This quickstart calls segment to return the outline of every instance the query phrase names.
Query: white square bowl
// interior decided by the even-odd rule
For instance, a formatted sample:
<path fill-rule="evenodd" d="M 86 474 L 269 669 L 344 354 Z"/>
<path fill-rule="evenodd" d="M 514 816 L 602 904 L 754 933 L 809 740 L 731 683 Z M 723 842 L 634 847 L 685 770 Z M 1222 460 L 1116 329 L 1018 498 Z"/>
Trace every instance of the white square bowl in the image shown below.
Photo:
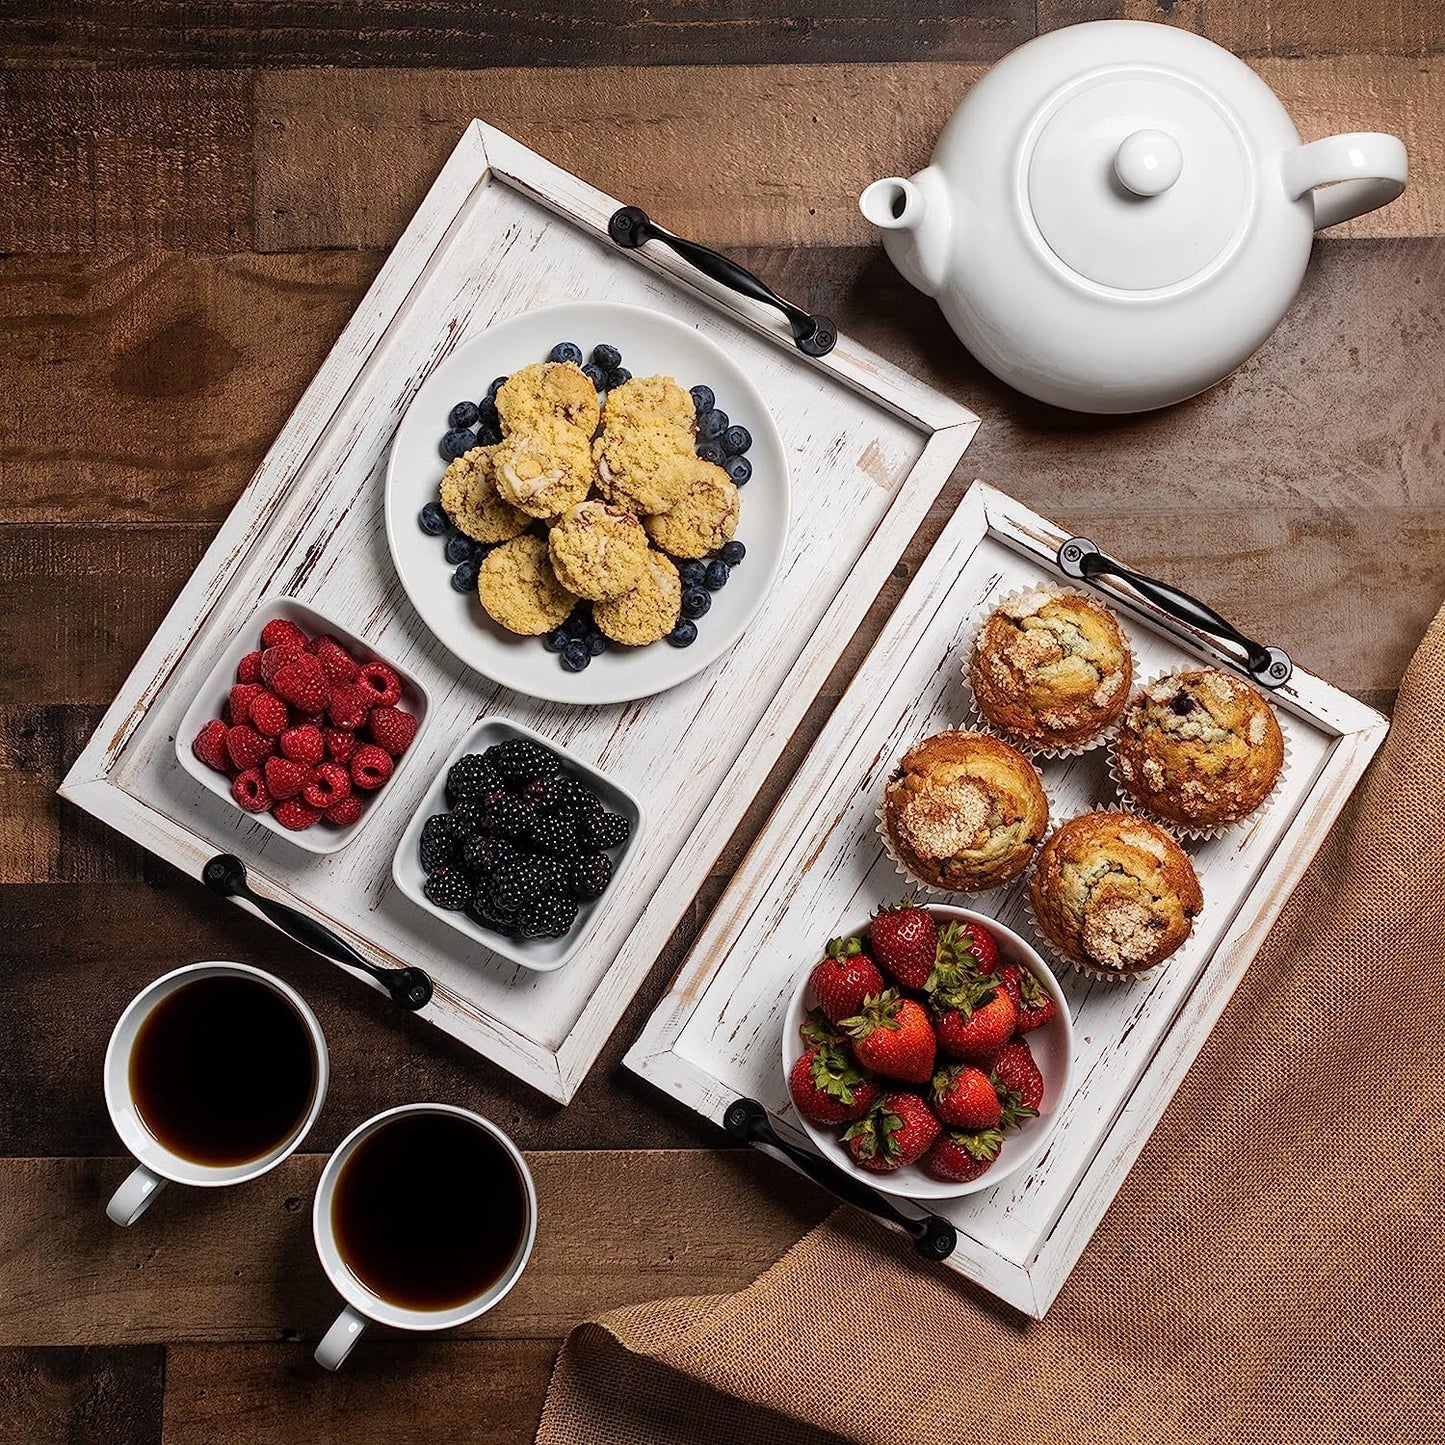
<path fill-rule="evenodd" d="M 532 971 L 548 972 L 561 968 L 578 952 L 638 849 L 646 818 L 638 799 L 607 776 L 547 738 L 514 721 L 496 717 L 484 719 L 466 734 L 441 768 L 404 831 L 393 860 L 393 878 L 404 896 L 478 945 Z M 597 899 L 582 902 L 572 929 L 564 937 L 553 939 L 517 940 L 477 924 L 464 913 L 438 908 L 423 893 L 426 876 L 419 859 L 420 834 L 429 816 L 450 811 L 445 796 L 445 781 L 452 766 L 464 755 L 478 752 L 510 738 L 524 738 L 545 747 L 595 791 L 607 808 L 628 818 L 630 834 L 615 862 L 607 890 Z"/>
<path fill-rule="evenodd" d="M 233 800 L 229 778 L 204 764 L 192 752 L 192 743 L 206 721 L 221 717 L 240 661 L 247 653 L 260 648 L 260 632 L 268 622 L 277 618 L 291 621 L 313 637 L 324 633 L 333 636 L 359 662 L 381 661 L 394 670 L 402 685 L 401 707 L 417 717 L 417 733 L 407 751 L 396 761 L 393 776 L 377 794 L 386 790 L 414 753 L 431 703 L 426 688 L 413 674 L 376 650 L 345 626 L 306 604 L 290 598 L 265 600 L 252 612 L 220 655 L 184 714 L 175 737 L 175 753 L 182 768 L 201 785 L 252 821 L 302 850 L 322 856 L 344 848 L 365 825 L 374 809 L 369 800 L 356 823 L 340 828 L 322 821 L 302 833 L 286 829 L 268 813 L 248 813 Z"/>

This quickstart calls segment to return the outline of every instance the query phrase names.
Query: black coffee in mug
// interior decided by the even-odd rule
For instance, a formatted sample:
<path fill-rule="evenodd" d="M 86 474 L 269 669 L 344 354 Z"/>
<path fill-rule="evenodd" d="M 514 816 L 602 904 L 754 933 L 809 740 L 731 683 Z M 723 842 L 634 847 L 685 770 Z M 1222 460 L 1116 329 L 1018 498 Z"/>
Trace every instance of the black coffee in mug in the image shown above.
<path fill-rule="evenodd" d="M 373 1293 L 393 1305 L 416 1310 L 444 1310 L 466 1303 L 485 1293 L 507 1273 L 526 1235 L 528 1210 L 525 1188 L 511 1155 L 495 1137 L 466 1118 L 444 1113 L 401 1114 L 362 1139 L 339 1172 L 331 1205 L 332 1225 L 340 1255 L 357 1278 Z"/>
<path fill-rule="evenodd" d="M 174 1154 L 198 1164 L 231 1167 L 258 1160 L 289 1141 L 304 1123 L 314 1098 L 318 1072 L 312 1037 L 304 1020 L 288 999 L 260 980 L 240 975 L 201 977 L 174 989 L 155 1006 L 136 1034 L 129 1061 L 130 1088 L 139 1117 L 158 1142 Z"/>

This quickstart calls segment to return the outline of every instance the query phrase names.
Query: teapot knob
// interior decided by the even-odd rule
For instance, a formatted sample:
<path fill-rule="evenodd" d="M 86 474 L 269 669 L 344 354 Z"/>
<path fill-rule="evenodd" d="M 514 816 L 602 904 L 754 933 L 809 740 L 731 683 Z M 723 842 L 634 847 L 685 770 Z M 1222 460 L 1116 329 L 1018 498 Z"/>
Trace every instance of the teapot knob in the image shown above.
<path fill-rule="evenodd" d="M 1127 136 L 1120 144 L 1115 156 L 1114 169 L 1119 182 L 1136 196 L 1149 197 L 1160 194 L 1170 188 L 1180 177 L 1183 167 L 1183 154 L 1177 141 L 1165 132 L 1153 129 L 1142 129 Z"/>

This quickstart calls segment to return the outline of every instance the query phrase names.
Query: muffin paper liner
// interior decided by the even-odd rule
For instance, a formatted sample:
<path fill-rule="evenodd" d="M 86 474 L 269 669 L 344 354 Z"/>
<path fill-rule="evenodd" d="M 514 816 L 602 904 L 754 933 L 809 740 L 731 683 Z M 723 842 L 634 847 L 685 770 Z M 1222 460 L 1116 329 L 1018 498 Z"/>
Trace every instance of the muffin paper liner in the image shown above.
<path fill-rule="evenodd" d="M 1182 823 L 1156 813 L 1135 797 L 1120 777 L 1117 745 L 1120 729 L 1117 725 L 1111 732 L 1108 766 L 1107 770 L 1122 809 L 1142 815 L 1157 823 L 1178 838 L 1190 841 L 1209 841 L 1257 820 L 1275 803 L 1291 764 L 1291 741 L 1288 733 L 1282 724 L 1280 728 L 1283 745 L 1283 758 L 1280 770 L 1271 789 L 1253 810 L 1236 820 L 1210 825 L 1197 825 Z M 1137 693 L 1184 672 L 1203 670 L 1207 663 L 1197 667 L 1175 668 L 1160 672 L 1138 682 L 1130 699 L 1130 707 Z M 1278 713 L 1265 695 L 1265 700 L 1279 721 Z"/>
<path fill-rule="evenodd" d="M 1015 735 L 994 724 L 983 715 L 971 682 L 971 661 L 983 628 L 994 612 L 1031 595 L 1074 596 L 1107 607 L 1099 598 L 1072 587 L 1049 584 L 1037 584 L 1015 589 L 998 597 L 989 609 L 975 624 L 965 642 L 962 667 L 963 680 L 968 692 L 971 730 L 985 732 L 1011 744 L 1033 759 L 1058 760 L 1079 756 L 1111 743 L 1117 732 L 1118 719 L 1087 741 L 1067 747 L 1048 746 Z M 1131 669 L 1130 698 L 1138 685 L 1139 661 L 1133 642 L 1114 610 L 1110 608 L 1129 650 Z"/>

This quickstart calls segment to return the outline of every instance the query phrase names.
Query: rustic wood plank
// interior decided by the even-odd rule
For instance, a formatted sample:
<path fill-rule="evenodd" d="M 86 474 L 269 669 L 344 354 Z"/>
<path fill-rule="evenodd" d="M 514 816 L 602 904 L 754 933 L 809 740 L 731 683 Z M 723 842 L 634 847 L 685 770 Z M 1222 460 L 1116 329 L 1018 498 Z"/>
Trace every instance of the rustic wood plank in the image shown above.
<path fill-rule="evenodd" d="M 7 201 L 0 213 L 0 252 L 67 253 L 146 246 L 223 250 L 247 248 L 251 237 L 252 82 L 249 74 L 238 71 L 29 69 L 0 71 L 0 184 Z"/>
<path fill-rule="evenodd" d="M 1238 54 L 1283 57 L 1345 53 L 1417 56 L 1440 52 L 1445 46 L 1445 27 L 1437 0 L 1392 0 L 1382 4 L 1342 5 L 1333 0 L 1204 0 L 1206 35 Z"/>
<path fill-rule="evenodd" d="M 0 1445 L 158 1445 L 162 1437 L 162 1396 L 166 1371 L 165 1351 L 158 1345 L 122 1347 L 48 1348 L 11 1347 L 0 1349 Z"/>
<path fill-rule="evenodd" d="M 863 186 L 879 176 L 915 170 L 925 163 L 939 130 L 982 67 L 949 63 L 882 65 L 736 67 L 728 72 L 728 106 L 687 67 L 657 67 L 640 86 L 634 70 L 604 67 L 572 74 L 524 69 L 468 71 L 361 70 L 264 72 L 257 77 L 255 237 L 261 251 L 387 244 L 398 235 L 468 119 L 477 114 L 608 193 L 644 206 L 673 229 L 719 244 L 861 244 L 873 240 L 855 202 Z M 1340 230 L 1356 236 L 1427 235 L 1445 231 L 1445 93 L 1436 59 L 1347 56 L 1255 62 L 1260 73 L 1277 89 L 1306 139 L 1345 130 L 1395 129 L 1411 150 L 1411 186 L 1399 201 Z"/>
<path fill-rule="evenodd" d="M 340 1305 L 315 1258 L 310 1219 L 312 1191 L 325 1157 L 309 1153 L 294 1157 L 250 1185 L 219 1191 L 171 1189 L 134 1228 L 121 1230 L 104 1218 L 104 1201 L 130 1165 L 122 1159 L 0 1161 L 0 1331 L 0 1342 L 60 1344 L 316 1340 Z M 596 1311 L 662 1296 L 729 1292 L 748 1282 L 829 1211 L 830 1199 L 780 1165 L 749 1150 L 655 1151 L 635 1150 L 530 1152 L 539 1195 L 539 1230 L 531 1264 L 502 1306 L 457 1333 L 474 1336 L 555 1340 Z"/>

